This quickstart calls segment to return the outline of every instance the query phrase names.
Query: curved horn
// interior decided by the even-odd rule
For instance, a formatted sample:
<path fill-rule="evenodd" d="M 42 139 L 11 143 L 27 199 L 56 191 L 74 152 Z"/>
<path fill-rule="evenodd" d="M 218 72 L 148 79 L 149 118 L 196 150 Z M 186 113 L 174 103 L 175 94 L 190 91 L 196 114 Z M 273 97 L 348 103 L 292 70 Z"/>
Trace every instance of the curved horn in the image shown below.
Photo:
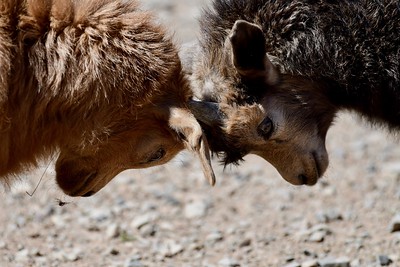
<path fill-rule="evenodd" d="M 205 124 L 209 126 L 217 126 L 222 125 L 223 118 L 224 116 L 222 112 L 220 111 L 219 104 L 214 102 L 206 102 L 193 100 L 189 100 L 189 107 L 191 111 L 194 115 L 196 119 Z"/>
<path fill-rule="evenodd" d="M 201 164 L 204 175 L 208 182 L 213 186 L 216 180 L 214 172 L 211 164 L 210 151 L 207 140 L 199 123 L 196 119 L 194 115 L 187 109 L 179 108 L 171 108 L 170 113 L 169 123 L 170 127 L 183 136 L 182 140 L 185 147 L 190 150 L 196 153 L 200 159 Z"/>

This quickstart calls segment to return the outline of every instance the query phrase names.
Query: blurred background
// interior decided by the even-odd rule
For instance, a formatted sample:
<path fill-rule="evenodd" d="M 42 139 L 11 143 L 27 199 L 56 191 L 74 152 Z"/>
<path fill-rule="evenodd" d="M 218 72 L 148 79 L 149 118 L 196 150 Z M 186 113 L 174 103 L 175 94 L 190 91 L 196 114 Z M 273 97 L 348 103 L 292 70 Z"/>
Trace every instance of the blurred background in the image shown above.
<path fill-rule="evenodd" d="M 183 153 L 164 166 L 143 170 L 133 170 L 122 173 L 101 191 L 91 198 L 68 198 L 55 185 L 53 165 L 44 163 L 42 167 L 20 176 L 20 181 L 10 190 L 3 190 L 0 194 L 0 266 L 119 266 L 123 267 L 162 266 L 242 267 L 285 266 L 291 267 L 334 266 L 400 266 L 400 232 L 394 231 L 400 222 L 400 153 L 398 137 L 378 129 L 374 129 L 347 113 L 339 116 L 327 137 L 327 146 L 331 162 L 327 174 L 315 187 L 295 187 L 284 181 L 271 165 L 256 156 L 248 156 L 240 167 L 222 167 L 216 158 L 214 163 L 217 179 L 216 187 L 210 187 L 204 179 L 197 159 L 189 153 Z M 198 32 L 197 20 L 203 7 L 209 4 L 209 0 L 143 0 L 143 8 L 154 11 L 159 21 L 166 26 L 178 45 L 196 39 Z M 43 174 L 43 178 L 33 196 L 26 194 L 33 192 Z"/>

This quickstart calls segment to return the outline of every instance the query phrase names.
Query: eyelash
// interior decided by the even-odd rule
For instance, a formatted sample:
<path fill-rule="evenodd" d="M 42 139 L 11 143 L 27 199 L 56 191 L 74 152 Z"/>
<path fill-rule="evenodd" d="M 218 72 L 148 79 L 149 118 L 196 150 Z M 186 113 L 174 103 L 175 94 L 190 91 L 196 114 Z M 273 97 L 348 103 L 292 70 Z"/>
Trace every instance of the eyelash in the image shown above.
<path fill-rule="evenodd" d="M 159 160 L 163 158 L 164 157 L 166 153 L 164 149 L 163 148 L 159 148 L 156 152 L 152 154 L 148 161 L 150 164 L 150 162 L 154 162 Z"/>

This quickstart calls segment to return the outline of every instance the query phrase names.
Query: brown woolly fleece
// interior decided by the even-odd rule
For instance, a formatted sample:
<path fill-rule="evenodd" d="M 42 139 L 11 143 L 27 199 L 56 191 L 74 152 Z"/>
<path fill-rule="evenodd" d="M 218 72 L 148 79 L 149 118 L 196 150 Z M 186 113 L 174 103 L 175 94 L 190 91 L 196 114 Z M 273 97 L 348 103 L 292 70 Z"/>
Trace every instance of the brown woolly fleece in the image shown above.
<path fill-rule="evenodd" d="M 0 5 L 0 176 L 5 181 L 43 157 L 47 157 L 56 151 L 60 153 L 56 166 L 58 184 L 67 194 L 88 196 L 98 191 L 118 173 L 126 168 L 142 168 L 165 163 L 184 147 L 200 152 L 202 131 L 186 104 L 192 94 L 183 75 L 176 48 L 160 26 L 152 22 L 151 15 L 140 10 L 136 1 L 114 0 L 1 0 Z"/>

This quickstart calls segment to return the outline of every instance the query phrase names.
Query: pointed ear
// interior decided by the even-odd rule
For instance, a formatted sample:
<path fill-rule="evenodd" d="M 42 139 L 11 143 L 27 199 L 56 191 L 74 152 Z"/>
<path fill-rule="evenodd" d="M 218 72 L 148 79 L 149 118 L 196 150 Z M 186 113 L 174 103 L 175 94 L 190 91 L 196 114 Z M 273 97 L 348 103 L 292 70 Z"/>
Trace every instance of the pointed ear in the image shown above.
<path fill-rule="evenodd" d="M 170 113 L 169 126 L 182 136 L 182 140 L 186 148 L 195 153 L 199 157 L 204 175 L 210 185 L 214 185 L 216 180 L 214 172 L 211 163 L 210 152 L 207 140 L 199 124 L 193 114 L 189 110 L 175 107 L 170 109 Z"/>
<path fill-rule="evenodd" d="M 266 41 L 262 30 L 258 25 L 242 20 L 237 20 L 234 25 L 229 36 L 229 39 L 232 47 L 233 59 L 233 63 L 240 75 L 246 78 L 250 79 L 264 77 L 268 84 L 275 84 L 278 79 L 278 73 L 266 55 Z"/>

